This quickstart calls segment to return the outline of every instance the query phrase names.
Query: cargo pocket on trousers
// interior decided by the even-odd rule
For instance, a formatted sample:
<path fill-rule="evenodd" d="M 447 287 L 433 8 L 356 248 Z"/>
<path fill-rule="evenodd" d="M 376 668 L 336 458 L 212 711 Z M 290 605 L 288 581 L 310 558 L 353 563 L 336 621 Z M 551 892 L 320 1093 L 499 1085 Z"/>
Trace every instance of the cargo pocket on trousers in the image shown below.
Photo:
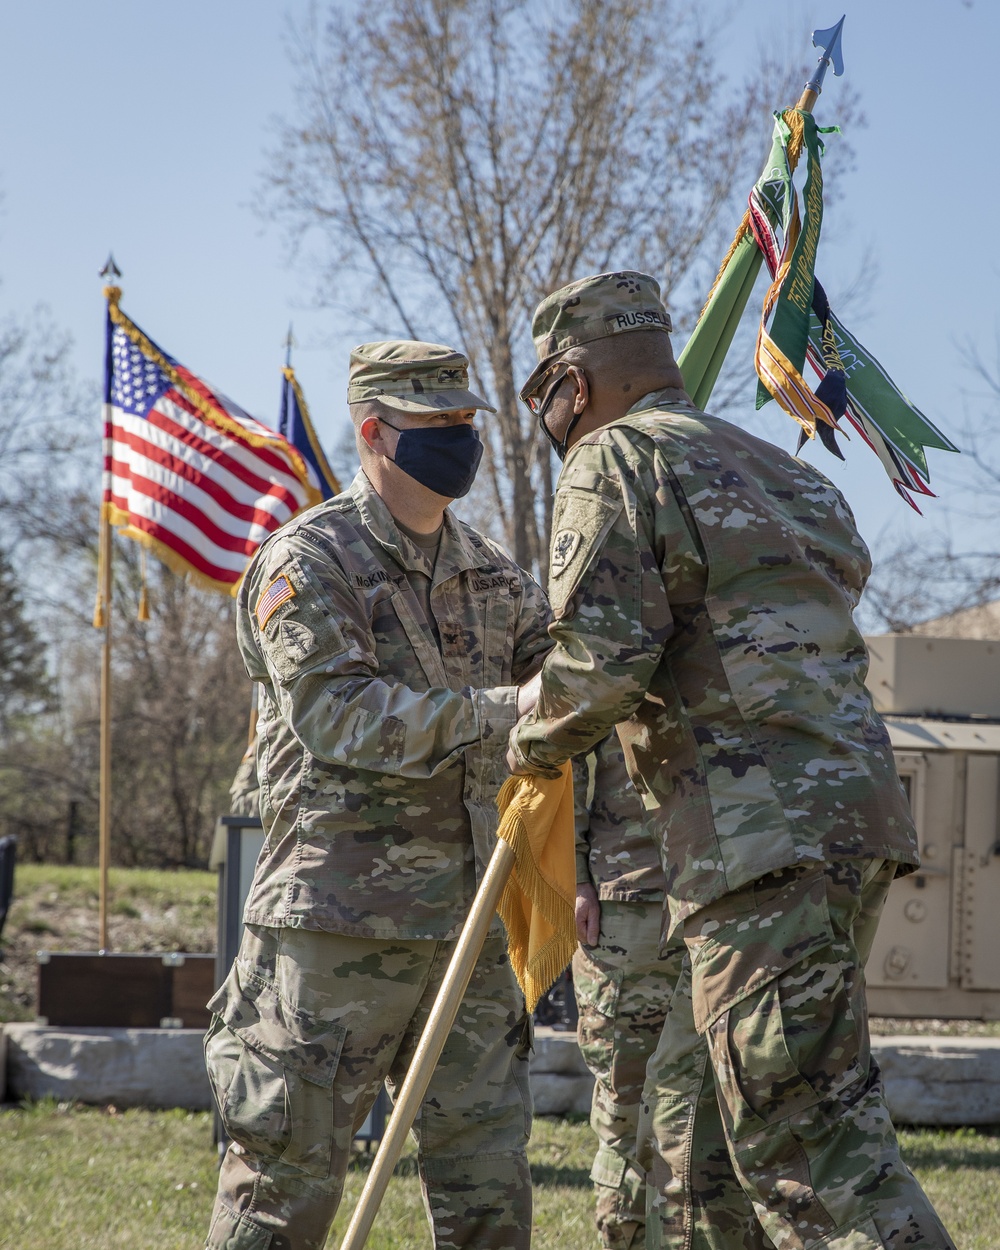
<path fill-rule="evenodd" d="M 823 873 L 810 873 L 762 908 L 763 926 L 744 916 L 720 930 L 696 952 L 691 963 L 696 1026 L 706 1037 L 718 1089 L 728 1111 L 734 1140 L 835 1097 L 866 1074 L 859 1053 L 859 1034 L 845 986 L 837 939 L 830 918 Z"/>
<path fill-rule="evenodd" d="M 579 1011 L 578 1040 L 582 1056 L 589 1069 L 595 1073 L 601 1072 L 607 1081 L 613 1059 L 615 1036 L 615 1021 L 624 973 L 622 969 L 609 966 L 598 959 L 589 948 L 579 945 L 573 959 L 573 986 Z"/>
<path fill-rule="evenodd" d="M 590 1173 L 590 1179 L 596 1185 L 601 1185 L 614 1190 L 618 1190 L 622 1187 L 629 1164 L 628 1160 L 625 1156 L 615 1153 L 602 1142 L 598 1147 Z"/>
<path fill-rule="evenodd" d="M 208 1005 L 215 1014 L 205 1042 L 206 1064 L 225 1131 L 231 1139 L 251 1153 L 295 1167 L 312 1176 L 325 1178 L 330 1172 L 334 1127 L 334 1106 L 331 1091 L 347 1030 L 292 1007 L 279 996 L 271 985 L 243 972 L 234 964 L 227 981 Z"/>

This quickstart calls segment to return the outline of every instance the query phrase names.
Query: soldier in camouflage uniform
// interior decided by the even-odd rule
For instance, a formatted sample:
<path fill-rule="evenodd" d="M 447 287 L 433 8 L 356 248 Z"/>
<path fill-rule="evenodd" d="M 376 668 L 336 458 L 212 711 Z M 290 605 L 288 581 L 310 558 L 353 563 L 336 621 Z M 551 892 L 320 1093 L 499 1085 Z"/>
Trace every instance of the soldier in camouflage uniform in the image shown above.
<path fill-rule="evenodd" d="M 339 1203 L 352 1142 L 385 1078 L 392 1092 L 405 1075 L 493 845 L 509 730 L 533 699 L 531 680 L 547 647 L 547 607 L 541 589 L 499 548 L 444 509 L 471 485 L 482 449 L 471 419 L 488 404 L 468 390 L 466 357 L 436 344 L 393 342 L 362 345 L 351 354 L 349 397 L 362 468 L 349 490 L 282 527 L 257 553 L 241 586 L 238 640 L 249 674 L 260 686 L 257 771 L 266 839 L 246 904 L 244 941 L 227 981 L 213 1000 L 205 1055 L 222 1119 L 232 1143 L 223 1161 L 208 1246 L 221 1250 L 320 1250 Z M 421 1178 L 435 1246 L 524 1250 L 530 1241 L 531 1195 L 525 1148 L 532 1115 L 527 1075 L 529 1024 L 497 921 L 490 934 L 415 1125 Z"/>
<path fill-rule="evenodd" d="M 870 570 L 869 556 L 840 492 L 811 465 L 693 407 L 670 349 L 669 322 L 653 278 L 627 271 L 584 279 L 543 300 L 532 326 L 540 362 L 522 392 L 565 461 L 555 500 L 550 567 L 554 649 L 545 663 L 538 705 L 512 735 L 511 765 L 545 776 L 617 727 L 667 874 L 668 938 L 683 937 L 689 956 L 650 1068 L 639 1133 L 656 1199 L 646 1227 L 650 1246 L 857 1250 L 952 1247 L 951 1240 L 900 1156 L 869 1045 L 863 970 L 889 882 L 917 864 L 914 832 L 887 736 L 865 687 L 868 654 L 851 616 Z"/>
<path fill-rule="evenodd" d="M 603 1245 L 611 1250 L 643 1246 L 646 1217 L 646 1177 L 637 1162 L 637 1130 L 647 1063 L 658 1041 L 684 954 L 683 942 L 676 940 L 660 953 L 664 884 L 657 846 L 643 826 L 642 806 L 628 776 L 620 743 L 613 732 L 589 754 L 574 759 L 577 866 L 576 924 L 580 945 L 573 959 L 573 979 L 579 1010 L 578 1036 L 582 1055 L 596 1079 L 590 1121 L 599 1142 L 591 1174 L 595 1188 L 596 1221 Z"/>

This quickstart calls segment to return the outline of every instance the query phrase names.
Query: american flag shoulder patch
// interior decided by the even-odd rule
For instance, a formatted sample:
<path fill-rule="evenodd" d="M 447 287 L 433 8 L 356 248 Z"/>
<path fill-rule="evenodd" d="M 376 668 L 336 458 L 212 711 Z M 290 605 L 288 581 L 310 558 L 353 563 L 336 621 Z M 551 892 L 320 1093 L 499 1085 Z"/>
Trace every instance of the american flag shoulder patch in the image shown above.
<path fill-rule="evenodd" d="M 276 610 L 284 603 L 295 596 L 295 591 L 291 583 L 286 575 L 280 575 L 271 582 L 262 593 L 257 602 L 255 613 L 259 628 L 263 629 Z"/>

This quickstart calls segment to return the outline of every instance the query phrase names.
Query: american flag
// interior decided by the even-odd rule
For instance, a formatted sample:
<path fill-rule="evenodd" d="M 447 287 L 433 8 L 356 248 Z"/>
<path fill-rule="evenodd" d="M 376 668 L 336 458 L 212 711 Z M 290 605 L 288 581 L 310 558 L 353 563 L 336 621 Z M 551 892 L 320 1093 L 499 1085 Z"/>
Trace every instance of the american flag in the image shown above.
<path fill-rule="evenodd" d="M 318 475 L 294 446 L 168 356 L 120 311 L 114 298 L 109 303 L 106 372 L 103 503 L 111 523 L 155 552 L 168 566 L 209 588 L 234 593 L 248 562 L 262 541 L 300 510 L 321 500 Z"/>

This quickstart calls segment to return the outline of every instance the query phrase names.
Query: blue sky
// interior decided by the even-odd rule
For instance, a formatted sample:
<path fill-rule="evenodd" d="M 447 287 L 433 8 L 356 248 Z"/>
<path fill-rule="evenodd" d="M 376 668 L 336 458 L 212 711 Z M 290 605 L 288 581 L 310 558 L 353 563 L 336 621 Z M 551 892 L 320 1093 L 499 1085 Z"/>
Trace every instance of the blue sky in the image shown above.
<path fill-rule="evenodd" d="M 0 141 L 0 313 L 26 315 L 40 301 L 74 337 L 74 362 L 81 377 L 99 378 L 103 330 L 99 270 L 110 248 L 124 272 L 124 309 L 169 351 L 271 425 L 276 421 L 284 335 L 292 319 L 299 344 L 294 359 L 321 436 L 328 445 L 343 431 L 347 351 L 364 333 L 342 316 L 310 308 L 310 275 L 290 262 L 278 231 L 263 225 L 250 208 L 273 136 L 272 118 L 293 108 L 292 72 L 282 46 L 287 20 L 304 16 L 308 0 L 172 0 L 169 5 L 101 0 L 39 0 L 38 4 L 5 5 L 0 16 L 0 106 L 6 121 Z M 979 404 L 977 383 L 961 363 L 961 348 L 971 344 L 989 361 L 997 352 L 996 172 L 993 85 L 1000 34 L 1000 6 L 992 0 L 865 0 L 848 9 L 844 45 L 847 77 L 861 95 L 870 125 L 851 137 L 858 158 L 820 253 L 819 272 L 832 296 L 851 283 L 866 255 L 876 262 L 862 314 L 841 315 L 927 415 L 951 434 Z M 807 73 L 816 62 L 809 34 L 838 20 L 843 0 L 735 0 L 698 0 L 705 12 L 730 11 L 723 62 L 736 75 L 748 51 L 774 43 Z M 929 500 L 921 520 L 896 498 L 874 457 L 854 441 L 843 469 L 820 450 L 815 458 L 846 492 L 870 543 L 892 530 L 928 537 L 946 523 L 942 505 Z M 957 505 L 969 491 L 960 459 L 937 453 L 931 459 L 932 481 Z M 839 81 L 830 77 L 816 112 L 823 124 L 836 120 Z M 95 499 L 99 455 L 95 412 Z"/>

